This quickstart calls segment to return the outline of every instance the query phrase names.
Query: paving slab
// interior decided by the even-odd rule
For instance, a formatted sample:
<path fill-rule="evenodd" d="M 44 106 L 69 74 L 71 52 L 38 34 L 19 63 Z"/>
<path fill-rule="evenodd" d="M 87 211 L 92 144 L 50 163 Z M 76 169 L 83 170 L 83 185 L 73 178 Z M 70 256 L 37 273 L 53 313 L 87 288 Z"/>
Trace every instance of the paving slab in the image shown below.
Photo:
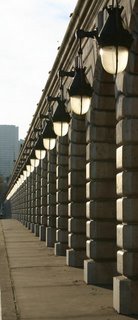
<path fill-rule="evenodd" d="M 83 280 L 83 270 L 66 266 L 66 257 L 55 257 L 53 248 L 47 248 L 44 241 L 43 243 L 36 237 L 18 221 L 12 219 L 10 220 L 0 220 L 0 240 L 2 241 L 0 247 L 0 271 L 3 275 L 0 274 L 0 284 L 2 288 L 3 320 L 50 320 L 54 319 L 63 320 L 112 320 L 121 320 L 134 319 L 134 317 L 121 316 L 116 313 L 112 307 L 113 292 L 111 287 L 106 288 L 95 286 L 85 284 Z M 2 247 L 5 257 L 5 261 L 2 257 Z M 7 293 L 9 291 L 9 297 Z"/>

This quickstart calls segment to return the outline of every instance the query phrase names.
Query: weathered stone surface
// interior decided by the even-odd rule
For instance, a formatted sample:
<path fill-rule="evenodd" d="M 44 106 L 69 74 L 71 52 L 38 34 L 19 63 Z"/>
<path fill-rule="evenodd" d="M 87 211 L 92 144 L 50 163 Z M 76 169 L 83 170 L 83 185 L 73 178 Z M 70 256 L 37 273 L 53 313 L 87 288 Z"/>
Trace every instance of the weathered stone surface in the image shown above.
<path fill-rule="evenodd" d="M 61 178 L 63 177 L 60 178 L 60 176 L 57 180 L 56 178 L 56 189 L 57 191 L 67 189 L 68 187 L 68 176 L 66 177 Z"/>
<path fill-rule="evenodd" d="M 64 190 L 56 192 L 56 202 L 59 203 L 68 203 L 68 191 L 67 190 Z"/>
<path fill-rule="evenodd" d="M 84 144 L 70 143 L 69 148 L 69 155 L 76 156 L 74 155 L 79 156 L 84 156 L 86 152 L 86 143 Z"/>
<path fill-rule="evenodd" d="M 118 221 L 127 222 L 137 222 L 138 224 L 138 199 L 134 198 L 124 198 L 126 197 L 117 200 L 117 219 Z"/>
<path fill-rule="evenodd" d="M 115 108 L 115 99 L 114 95 L 112 96 L 104 96 L 100 95 L 100 96 L 95 93 L 93 95 L 93 103 L 95 107 L 95 109 L 100 109 L 105 111 L 106 110 L 114 110 Z M 109 91 L 108 92 L 109 94 Z"/>
<path fill-rule="evenodd" d="M 138 314 L 137 291 L 138 293 L 138 281 L 129 279 L 123 276 L 117 276 L 119 277 L 114 277 L 113 282 L 113 306 L 118 313 L 126 314 L 127 315 Z"/>
<path fill-rule="evenodd" d="M 84 259 L 86 259 L 86 251 L 84 250 L 80 250 L 68 249 L 66 252 L 66 263 L 68 266 L 75 267 L 81 267 L 81 268 L 83 267 Z"/>
<path fill-rule="evenodd" d="M 86 195 L 87 199 L 94 199 L 103 198 L 107 199 L 114 198 L 116 197 L 115 190 L 115 183 L 113 179 L 113 181 L 108 180 L 104 181 L 105 180 L 101 181 L 93 181 L 86 183 Z"/>
<path fill-rule="evenodd" d="M 46 230 L 46 246 L 49 247 L 54 247 L 54 245 L 56 241 L 56 229 L 49 227 L 47 227 Z"/>
<path fill-rule="evenodd" d="M 108 112 L 100 110 L 93 110 L 91 115 L 92 119 L 92 124 L 95 125 L 108 127 L 115 126 L 115 111 L 108 111 Z"/>
<path fill-rule="evenodd" d="M 103 161 L 93 161 L 91 164 L 91 162 L 86 164 L 86 179 L 111 179 L 115 178 L 116 171 L 115 166 L 115 162 Z"/>
<path fill-rule="evenodd" d="M 98 142 L 102 142 L 111 143 L 115 141 L 115 128 L 108 127 L 104 127 L 89 125 L 87 129 L 86 136 L 86 140 L 87 142 L 91 141 Z"/>
<path fill-rule="evenodd" d="M 72 156 L 69 158 L 69 171 L 75 170 L 76 171 L 83 170 L 85 167 L 86 159 L 85 154 L 83 157 L 81 156 L 82 157 Z"/>
<path fill-rule="evenodd" d="M 72 202 L 68 204 L 68 216 L 71 217 L 85 217 L 86 208 L 86 204 L 84 203 L 74 202 Z"/>
<path fill-rule="evenodd" d="M 97 201 L 88 201 L 86 204 L 86 217 L 89 219 L 115 219 L 116 211 L 116 204 L 115 200 L 110 200 L 106 201 L 102 200 L 104 201 L 98 199 Z"/>
<path fill-rule="evenodd" d="M 63 204 L 60 204 L 56 205 L 56 215 L 59 216 L 64 216 L 68 215 L 68 206 L 67 205 L 62 203 Z"/>
<path fill-rule="evenodd" d="M 109 160 L 115 160 L 116 151 L 116 147 L 115 144 L 109 143 L 89 143 L 86 148 L 86 154 L 87 160 Z"/>
<path fill-rule="evenodd" d="M 131 196 L 138 195 L 138 172 L 123 172 L 118 174 L 117 175 L 117 193 L 118 195 Z"/>
<path fill-rule="evenodd" d="M 123 224 L 119 224 L 117 227 L 117 246 L 124 249 L 125 250 L 134 250 L 138 249 L 138 225 L 131 225 Z"/>
<path fill-rule="evenodd" d="M 64 166 L 56 166 L 56 176 L 53 176 L 52 182 L 53 180 L 53 182 L 57 179 L 55 178 L 59 176 L 59 177 L 63 176 L 61 177 L 66 177 L 68 173 L 68 167 Z"/>
<path fill-rule="evenodd" d="M 56 241 L 58 242 L 67 243 L 68 241 L 68 231 L 67 230 L 63 230 L 59 229 L 60 230 L 56 230 Z"/>
<path fill-rule="evenodd" d="M 84 217 L 84 220 L 80 218 L 69 218 L 68 221 L 68 231 L 72 233 L 77 233 L 75 234 L 84 233 L 85 235 L 86 229 L 86 222 Z"/>
<path fill-rule="evenodd" d="M 123 119 L 118 122 L 116 130 L 117 135 L 116 136 L 116 141 L 119 146 L 119 144 L 134 143 L 138 143 L 138 119 Z"/>
<path fill-rule="evenodd" d="M 137 109 L 138 101 L 138 97 L 126 97 L 122 94 L 120 94 L 116 104 L 116 115 L 117 121 L 121 120 L 123 118 L 132 117 L 137 118 L 138 116 L 138 107 Z"/>
<path fill-rule="evenodd" d="M 78 172 L 79 171 L 75 172 L 77 171 L 72 171 L 68 173 L 68 186 L 79 186 L 84 185 L 84 184 L 86 180 L 86 172 L 85 170 L 81 170 Z"/>
<path fill-rule="evenodd" d="M 64 216 L 60 217 L 62 216 L 56 218 L 56 228 L 59 229 L 67 229 L 68 225 L 68 217 L 62 217 Z"/>
<path fill-rule="evenodd" d="M 85 144 L 86 140 L 86 137 L 85 132 L 77 131 L 79 132 L 72 130 L 74 131 L 69 131 L 69 141 L 74 142 L 72 143 Z"/>
<path fill-rule="evenodd" d="M 113 276 L 115 276 L 116 272 L 116 262 L 108 261 L 109 262 L 101 261 L 95 261 L 91 259 L 87 260 L 84 260 L 84 280 L 87 284 L 102 285 L 112 284 L 113 280 Z"/>
<path fill-rule="evenodd" d="M 81 186 L 77 187 L 78 186 L 72 186 L 74 187 L 70 187 L 68 190 L 68 199 L 69 201 L 78 202 L 84 202 L 86 198 L 86 193 L 85 186 Z"/>
<path fill-rule="evenodd" d="M 118 250 L 117 255 L 117 269 L 119 273 L 129 278 L 133 278 L 137 277 L 138 279 L 138 252 L 130 252 L 122 250 Z"/>
<path fill-rule="evenodd" d="M 66 243 L 57 242 L 56 244 L 55 242 L 54 249 L 54 254 L 57 256 L 66 256 L 66 251 L 67 247 L 68 247 Z"/>
<path fill-rule="evenodd" d="M 76 234 L 70 233 L 72 234 L 68 234 L 68 242 L 69 248 L 78 249 L 82 249 L 86 247 L 86 236 L 82 234 Z"/>
<path fill-rule="evenodd" d="M 45 216 L 41 216 L 40 219 L 40 224 L 42 225 L 46 225 L 47 218 L 46 215 Z"/>
<path fill-rule="evenodd" d="M 129 169 L 138 168 L 138 160 L 137 162 L 138 156 L 138 145 L 124 145 L 126 146 L 122 146 L 118 148 L 117 149 L 117 168 L 120 169 Z"/>
<path fill-rule="evenodd" d="M 116 259 L 116 246 L 115 241 L 111 241 L 109 242 L 104 240 L 98 241 L 91 240 L 87 240 L 86 243 L 86 253 L 88 258 L 96 260 L 101 259 Z"/>
<path fill-rule="evenodd" d="M 46 227 L 44 225 L 40 225 L 42 226 L 39 226 L 39 240 L 41 241 L 45 241 L 46 239 Z"/>
<path fill-rule="evenodd" d="M 97 221 L 91 220 L 92 221 L 87 221 L 86 226 L 86 235 L 88 238 L 92 238 L 96 240 L 102 239 L 106 240 L 107 239 L 115 239 L 116 235 L 116 226 L 114 222 L 101 221 Z"/>

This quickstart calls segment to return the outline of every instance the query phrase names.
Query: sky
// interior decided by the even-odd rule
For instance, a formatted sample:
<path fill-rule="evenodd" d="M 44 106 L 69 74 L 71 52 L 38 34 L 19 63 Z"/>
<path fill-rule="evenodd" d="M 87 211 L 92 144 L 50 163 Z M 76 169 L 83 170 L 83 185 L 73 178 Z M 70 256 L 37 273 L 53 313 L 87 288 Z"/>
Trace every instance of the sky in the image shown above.
<path fill-rule="evenodd" d="M 42 89 L 44 88 L 49 75 L 48 73 L 51 69 L 53 65 L 58 52 L 57 48 L 61 45 L 65 33 L 70 20 L 70 13 L 72 13 L 78 0 L 0 0 L 0 125 L 2 124 L 15 125 L 19 127 L 19 139 L 24 139 L 26 135 L 42 93 Z"/>

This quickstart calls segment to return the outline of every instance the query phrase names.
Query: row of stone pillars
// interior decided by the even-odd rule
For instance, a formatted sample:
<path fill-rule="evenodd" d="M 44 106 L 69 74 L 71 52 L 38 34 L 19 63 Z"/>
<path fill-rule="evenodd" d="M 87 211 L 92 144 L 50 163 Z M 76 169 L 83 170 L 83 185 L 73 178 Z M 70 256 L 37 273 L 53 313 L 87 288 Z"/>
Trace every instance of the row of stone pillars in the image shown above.
<path fill-rule="evenodd" d="M 58 138 L 56 148 L 48 152 L 45 158 L 18 190 L 11 199 L 12 213 L 17 218 L 37 236 L 46 242 L 47 247 L 54 247 L 55 255 L 65 255 L 67 265 L 75 267 L 84 267 L 84 281 L 89 284 L 105 285 L 112 284 L 114 276 L 114 306 L 117 311 L 125 314 L 138 313 L 137 300 L 138 284 L 137 279 L 138 275 L 137 260 L 137 228 L 138 220 L 137 216 L 138 174 L 137 148 L 138 142 L 137 134 L 138 122 L 137 101 L 136 92 L 126 92 L 117 96 L 117 115 L 115 115 L 115 86 L 112 77 L 105 73 L 98 62 L 97 65 L 92 106 L 86 117 L 80 117 L 73 114 L 71 119 L 69 134 L 62 138 Z M 117 228 L 117 241 L 116 238 L 116 229 L 117 221 L 119 221 Z M 135 98 L 125 96 L 135 94 Z M 117 200 L 117 217 L 116 214 L 116 198 Z M 117 175 L 117 191 L 116 188 L 116 173 Z M 116 155 L 116 145 L 117 147 L 117 158 Z"/>

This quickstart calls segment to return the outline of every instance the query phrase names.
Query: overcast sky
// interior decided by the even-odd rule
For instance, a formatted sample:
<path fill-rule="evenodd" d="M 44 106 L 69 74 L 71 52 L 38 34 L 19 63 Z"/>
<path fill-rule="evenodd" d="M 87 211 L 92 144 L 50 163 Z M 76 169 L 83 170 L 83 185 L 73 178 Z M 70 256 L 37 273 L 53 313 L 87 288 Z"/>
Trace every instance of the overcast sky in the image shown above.
<path fill-rule="evenodd" d="M 51 69 L 58 52 L 57 49 L 61 43 L 70 20 L 69 16 L 76 6 L 77 0 L 0 0 L 0 107 L 0 124 L 11 124 L 19 126 L 19 138 L 25 138 L 27 131 L 32 120 L 32 116 L 36 110 L 36 106 L 39 100 L 48 77 L 48 73 Z"/>

